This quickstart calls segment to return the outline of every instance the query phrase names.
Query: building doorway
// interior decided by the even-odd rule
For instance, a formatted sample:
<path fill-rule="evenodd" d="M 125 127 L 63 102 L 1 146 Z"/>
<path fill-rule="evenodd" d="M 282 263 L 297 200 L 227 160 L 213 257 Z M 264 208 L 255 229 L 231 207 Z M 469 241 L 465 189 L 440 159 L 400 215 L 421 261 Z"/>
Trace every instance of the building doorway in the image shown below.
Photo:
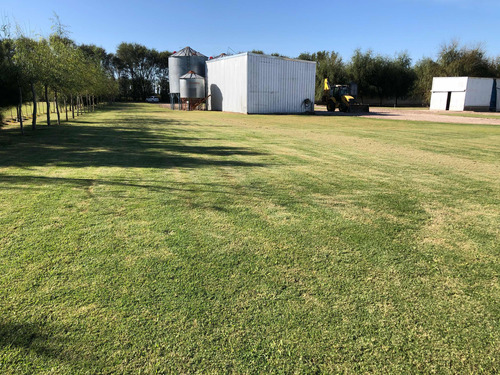
<path fill-rule="evenodd" d="M 451 100 L 451 96 L 452 92 L 448 92 L 447 95 L 446 110 L 449 111 L 450 107 Z"/>

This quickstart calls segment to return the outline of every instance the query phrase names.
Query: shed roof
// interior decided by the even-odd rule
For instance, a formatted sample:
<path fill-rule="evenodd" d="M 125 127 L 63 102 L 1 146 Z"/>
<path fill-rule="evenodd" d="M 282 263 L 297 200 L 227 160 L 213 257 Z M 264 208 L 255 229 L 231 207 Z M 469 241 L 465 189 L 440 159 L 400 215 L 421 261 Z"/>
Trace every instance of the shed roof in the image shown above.
<path fill-rule="evenodd" d="M 294 61 L 303 63 L 316 64 L 316 62 L 314 61 L 305 60 L 285 57 L 281 56 L 275 56 L 263 54 L 258 54 L 251 52 L 244 52 L 232 55 L 227 55 L 223 56 L 223 54 L 220 55 L 215 58 L 207 60 L 207 64 L 208 63 L 224 60 L 226 59 L 237 58 L 244 56 L 255 56 L 263 58 L 279 59 L 281 60 Z"/>

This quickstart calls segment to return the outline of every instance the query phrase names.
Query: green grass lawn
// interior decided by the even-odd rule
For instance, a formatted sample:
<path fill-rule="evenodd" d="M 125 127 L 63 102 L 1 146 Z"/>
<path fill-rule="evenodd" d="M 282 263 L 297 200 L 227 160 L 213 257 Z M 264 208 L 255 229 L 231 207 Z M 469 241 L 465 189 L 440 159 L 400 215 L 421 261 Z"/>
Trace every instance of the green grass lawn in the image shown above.
<path fill-rule="evenodd" d="M 2 115 L 5 122 L 13 122 L 17 117 L 17 108 L 13 107 L 6 108 L 0 109 L 0 114 Z M 23 117 L 27 118 L 25 125 L 31 125 L 31 120 L 33 112 L 33 103 L 29 102 L 22 105 L 22 113 Z M 46 119 L 47 107 L 46 102 L 37 102 L 37 117 L 39 118 L 38 122 Z M 51 114 L 51 121 L 57 119 L 57 114 L 53 111 L 55 111 L 55 103 L 51 102 L 50 106 Z M 65 114 L 63 105 L 61 103 L 60 112 L 61 119 L 65 119 Z M 69 112 L 69 117 L 71 117 L 71 112 Z"/>
<path fill-rule="evenodd" d="M 215 112 L 175 112 L 150 104 L 115 105 L 62 126 L 43 127 L 22 137 L 14 127 L 0 128 L 0 373 L 24 374 L 41 373 L 75 374 L 114 373 L 388 373 L 491 374 L 500 372 L 500 261 L 500 127 L 407 122 L 349 117 L 243 115 Z"/>

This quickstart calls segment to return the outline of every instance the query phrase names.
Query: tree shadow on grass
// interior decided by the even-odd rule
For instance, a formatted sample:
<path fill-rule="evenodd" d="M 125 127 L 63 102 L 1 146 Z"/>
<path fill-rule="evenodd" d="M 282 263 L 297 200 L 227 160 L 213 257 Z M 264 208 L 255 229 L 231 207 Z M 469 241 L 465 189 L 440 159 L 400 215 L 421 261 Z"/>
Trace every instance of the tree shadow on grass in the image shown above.
<path fill-rule="evenodd" d="M 98 120 L 87 126 L 83 121 L 51 127 L 44 126 L 34 131 L 27 130 L 28 136 L 17 136 L 18 129 L 10 129 L 2 132 L 0 139 L 0 166 L 11 166 L 24 167 L 53 165 L 69 167 L 120 167 L 151 168 L 195 168 L 213 166 L 263 167 L 265 164 L 248 160 L 265 154 L 243 147 L 231 147 L 223 145 L 209 146 L 199 145 L 201 138 L 186 137 L 182 135 L 186 124 L 168 119 L 149 119 L 141 117 L 109 121 L 103 121 L 101 127 Z M 246 160 L 239 160 L 238 156 L 243 156 Z"/>
<path fill-rule="evenodd" d="M 69 365 L 71 373 L 81 373 L 83 368 L 88 372 L 95 373 L 95 369 L 104 368 L 106 359 L 98 356 L 91 352 L 92 343 L 85 340 L 84 333 L 75 334 L 76 327 L 63 325 L 53 322 L 17 322 L 3 320 L 0 324 L 0 352 L 12 350 L 17 354 L 10 356 L 4 356 L 3 362 L 0 367 L 9 369 L 9 364 L 18 370 L 21 362 L 23 370 L 19 373 L 37 373 L 44 370 L 52 373 L 60 364 L 67 368 Z M 79 351 L 86 350 L 84 355 Z"/>
<path fill-rule="evenodd" d="M 223 185 L 215 185 L 211 183 L 196 183 L 192 182 L 183 184 L 176 181 L 172 186 L 168 186 L 162 181 L 157 184 L 153 181 L 145 182 L 139 179 L 134 180 L 129 178 L 125 179 L 118 178 L 106 179 L 80 178 L 75 178 L 17 175 L 5 175 L 0 173 L 0 189 L 7 189 L 22 190 L 37 189 L 41 185 L 47 185 L 52 184 L 57 185 L 64 184 L 76 187 L 85 188 L 97 185 L 104 185 L 120 187 L 129 187 L 146 189 L 151 191 L 162 192 L 176 191 L 181 192 L 211 193 L 222 194 L 238 194 L 235 192 L 228 191 L 232 187 Z"/>
<path fill-rule="evenodd" d="M 39 356 L 56 358 L 59 357 L 60 351 L 60 347 L 58 350 L 58 342 L 46 332 L 46 329 L 40 325 L 32 323 L 24 323 L 2 322 L 0 325 L 0 349 L 7 348 L 16 348 L 32 352 Z"/>

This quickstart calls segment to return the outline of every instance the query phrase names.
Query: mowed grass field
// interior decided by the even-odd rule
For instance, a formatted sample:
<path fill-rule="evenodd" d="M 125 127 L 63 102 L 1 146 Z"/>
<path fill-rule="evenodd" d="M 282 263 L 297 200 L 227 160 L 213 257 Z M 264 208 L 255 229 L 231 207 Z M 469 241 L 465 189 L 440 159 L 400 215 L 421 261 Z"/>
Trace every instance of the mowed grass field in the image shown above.
<path fill-rule="evenodd" d="M 82 116 L 70 124 L 41 128 L 22 137 L 11 127 L 0 129 L 0 374 L 165 373 L 284 373 L 494 374 L 500 372 L 500 127 L 315 116 L 252 116 L 212 112 L 174 112 L 155 105 L 125 104 Z"/>

